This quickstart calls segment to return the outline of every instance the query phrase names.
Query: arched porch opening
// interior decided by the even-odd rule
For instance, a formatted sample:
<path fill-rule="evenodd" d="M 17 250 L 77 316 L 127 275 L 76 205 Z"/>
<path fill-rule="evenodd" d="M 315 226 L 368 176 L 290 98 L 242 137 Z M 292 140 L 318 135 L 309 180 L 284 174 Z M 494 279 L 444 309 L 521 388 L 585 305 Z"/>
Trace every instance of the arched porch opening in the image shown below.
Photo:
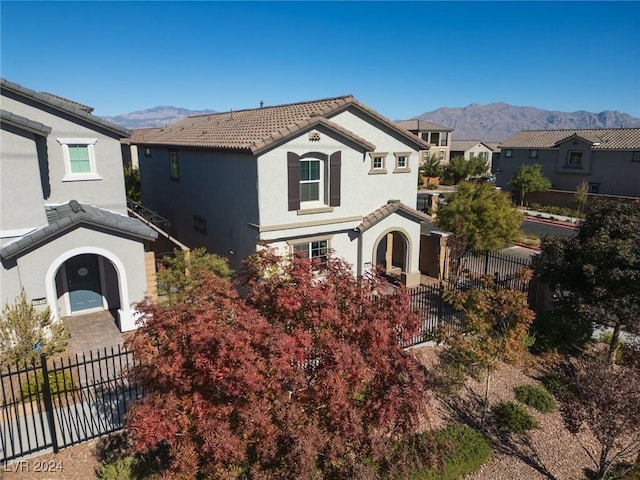
<path fill-rule="evenodd" d="M 90 247 L 74 249 L 60 256 L 50 265 L 45 278 L 48 304 L 52 307 L 52 313 L 56 321 L 62 317 L 80 315 L 106 310 L 117 312 L 129 309 L 126 276 L 123 264 L 111 253 L 103 249 Z M 119 314 L 114 316 L 119 319 Z"/>
<path fill-rule="evenodd" d="M 373 253 L 373 267 L 393 281 L 405 282 L 409 264 L 410 243 L 406 234 L 398 230 L 391 230 L 383 234 L 376 240 Z"/>

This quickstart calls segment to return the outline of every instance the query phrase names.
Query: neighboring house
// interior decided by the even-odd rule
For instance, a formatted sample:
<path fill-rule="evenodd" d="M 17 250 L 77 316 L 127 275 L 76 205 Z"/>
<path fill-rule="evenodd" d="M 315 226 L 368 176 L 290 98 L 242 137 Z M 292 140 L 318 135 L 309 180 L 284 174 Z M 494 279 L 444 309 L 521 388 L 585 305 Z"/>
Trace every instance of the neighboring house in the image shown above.
<path fill-rule="evenodd" d="M 322 260 L 329 249 L 348 261 L 359 275 L 378 265 L 390 272 L 398 272 L 407 285 L 419 284 L 419 255 L 421 222 L 429 222 L 429 217 L 410 207 L 416 205 L 418 161 L 427 144 L 350 96 L 344 96 L 313 101 L 190 117 L 139 138 L 135 129 L 131 140 L 138 148 L 144 205 L 170 221 L 172 234 L 189 247 L 202 247 L 229 258 L 231 266 L 237 270 L 261 241 L 268 242 L 282 254 L 301 254 Z"/>
<path fill-rule="evenodd" d="M 127 130 L 91 115 L 89 107 L 49 94 L 39 93 L 3 79 L 1 85 L 0 201 L 0 301 L 12 303 L 23 288 L 30 302 L 43 308 L 49 306 L 56 321 L 62 317 L 109 309 L 117 311 L 119 327 L 123 331 L 135 328 L 135 311 L 132 304 L 145 298 L 146 286 L 144 242 L 155 240 L 157 234 L 143 223 L 127 215 L 120 139 L 129 135 Z"/>
<path fill-rule="evenodd" d="M 491 159 L 491 173 L 495 173 L 499 170 L 499 166 L 501 147 L 501 142 L 482 142 L 492 150 Z"/>
<path fill-rule="evenodd" d="M 551 180 L 553 188 L 558 190 L 573 191 L 584 181 L 588 181 L 590 193 L 596 193 L 640 197 L 640 128 L 612 128 L 602 129 L 549 130 L 522 131 L 501 143 L 500 172 L 497 182 L 498 186 L 509 189 L 509 181 L 522 165 L 541 164 L 544 175 Z"/>
<path fill-rule="evenodd" d="M 424 161 L 429 157 L 434 155 L 439 159 L 442 164 L 448 164 L 451 157 L 450 150 L 453 129 L 445 126 L 423 120 L 415 119 L 411 120 L 404 120 L 395 122 L 398 127 L 409 131 L 413 134 L 419 137 L 430 145 L 429 151 L 425 153 L 422 160 Z"/>
<path fill-rule="evenodd" d="M 490 171 L 492 163 L 492 157 L 493 151 L 491 147 L 487 144 L 478 140 L 454 140 L 450 142 L 450 153 L 451 157 L 461 156 L 468 160 L 478 157 L 487 162 L 488 167 L 488 171 Z"/>

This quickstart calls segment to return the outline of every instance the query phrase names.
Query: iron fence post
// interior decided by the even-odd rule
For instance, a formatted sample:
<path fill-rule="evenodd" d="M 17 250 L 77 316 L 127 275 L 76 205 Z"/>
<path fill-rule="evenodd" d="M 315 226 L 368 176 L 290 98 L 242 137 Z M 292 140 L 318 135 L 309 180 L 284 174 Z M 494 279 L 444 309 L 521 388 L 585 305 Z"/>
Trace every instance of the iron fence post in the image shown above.
<path fill-rule="evenodd" d="M 43 375 L 43 396 L 52 443 L 53 451 L 54 453 L 58 453 L 59 449 L 57 439 L 53 407 L 51 390 L 45 354 L 41 354 L 40 358 Z"/>

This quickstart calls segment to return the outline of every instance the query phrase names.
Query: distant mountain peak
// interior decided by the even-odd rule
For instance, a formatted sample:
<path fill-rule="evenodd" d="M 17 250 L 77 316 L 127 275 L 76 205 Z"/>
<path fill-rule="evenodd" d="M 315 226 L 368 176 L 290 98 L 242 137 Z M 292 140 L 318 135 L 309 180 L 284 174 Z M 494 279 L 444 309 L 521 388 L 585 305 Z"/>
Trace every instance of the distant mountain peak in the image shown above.
<path fill-rule="evenodd" d="M 112 117 L 102 117 L 107 120 L 130 129 L 162 127 L 180 120 L 189 116 L 216 113 L 216 110 L 194 110 L 164 105 L 166 106 L 158 106 L 143 110 L 136 111 Z"/>
<path fill-rule="evenodd" d="M 481 139 L 485 141 L 502 141 L 512 136 L 519 131 L 526 130 L 573 129 L 582 128 L 601 128 L 640 127 L 640 119 L 620 112 L 607 110 L 599 113 L 594 113 L 585 111 L 567 112 L 545 110 L 529 106 L 515 106 L 500 102 L 484 105 L 473 103 L 465 107 L 459 107 L 451 108 L 445 107 L 429 112 L 424 113 L 414 118 L 428 121 L 449 127 L 454 129 L 452 139 Z"/>

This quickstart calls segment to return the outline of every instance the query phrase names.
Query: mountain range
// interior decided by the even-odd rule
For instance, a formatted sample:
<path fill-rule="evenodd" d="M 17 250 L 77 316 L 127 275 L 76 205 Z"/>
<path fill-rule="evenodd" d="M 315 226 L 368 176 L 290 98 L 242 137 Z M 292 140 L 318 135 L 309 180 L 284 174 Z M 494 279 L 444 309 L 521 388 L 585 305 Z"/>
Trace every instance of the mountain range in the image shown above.
<path fill-rule="evenodd" d="M 504 103 L 494 103 L 485 105 L 474 104 L 459 108 L 442 108 L 413 117 L 453 128 L 452 139 L 460 140 L 503 141 L 521 130 L 533 130 L 593 128 L 640 127 L 640 119 L 620 112 L 607 110 L 599 113 L 583 111 L 571 112 L 551 111 L 525 106 L 515 106 Z M 159 106 L 153 108 L 105 118 L 110 121 L 130 129 L 141 128 L 162 127 L 188 116 L 215 113 L 215 110 L 192 110 L 169 106 Z"/>

